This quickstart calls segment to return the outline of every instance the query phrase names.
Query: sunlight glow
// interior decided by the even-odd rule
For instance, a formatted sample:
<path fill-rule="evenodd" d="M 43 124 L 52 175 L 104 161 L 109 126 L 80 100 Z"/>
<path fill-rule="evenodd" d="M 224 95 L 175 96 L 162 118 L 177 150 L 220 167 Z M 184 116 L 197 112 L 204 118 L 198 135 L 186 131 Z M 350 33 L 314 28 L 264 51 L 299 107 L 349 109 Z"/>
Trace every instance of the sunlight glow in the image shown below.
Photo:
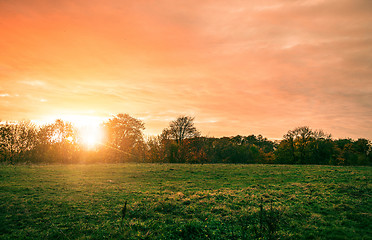
<path fill-rule="evenodd" d="M 101 123 L 104 122 L 104 119 L 99 117 L 94 116 L 78 115 L 61 115 L 57 116 L 50 116 L 50 119 L 61 119 L 64 121 L 71 122 L 76 128 L 78 132 L 78 136 L 74 139 L 73 137 L 68 137 L 67 140 L 71 142 L 75 140 L 79 142 L 82 146 L 89 150 L 92 150 L 98 147 L 102 143 L 103 135 L 103 131 L 101 127 Z"/>
<path fill-rule="evenodd" d="M 91 149 L 92 149 L 96 147 L 100 144 L 101 144 L 103 135 L 101 127 L 98 125 L 91 124 L 80 127 L 79 128 L 79 136 L 81 140 L 81 142 L 86 148 Z"/>
<path fill-rule="evenodd" d="M 53 135 L 51 137 L 51 141 L 55 143 L 56 142 L 61 142 L 63 138 L 62 137 L 61 133 L 59 131 L 55 131 Z"/>

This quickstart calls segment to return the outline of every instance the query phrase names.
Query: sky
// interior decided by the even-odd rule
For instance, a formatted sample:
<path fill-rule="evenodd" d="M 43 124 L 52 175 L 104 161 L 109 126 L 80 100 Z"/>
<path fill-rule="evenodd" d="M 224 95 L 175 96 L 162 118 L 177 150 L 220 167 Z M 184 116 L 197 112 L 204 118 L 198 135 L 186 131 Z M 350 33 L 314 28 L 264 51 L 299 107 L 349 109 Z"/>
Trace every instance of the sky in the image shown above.
<path fill-rule="evenodd" d="M 47 120 L 59 118 L 80 122 L 103 120 L 124 112 L 145 122 L 145 134 L 151 135 L 158 134 L 180 115 L 195 116 L 195 125 L 204 135 L 217 137 L 226 136 L 260 134 L 270 139 L 280 139 L 289 130 L 302 126 L 323 130 L 336 138 L 372 138 L 372 0 L 207 0 L 135 0 L 131 1 L 121 0 L 102 1 L 94 0 L 16 0 L 0 0 L 0 120 L 5 121 L 29 119 L 42 122 Z"/>

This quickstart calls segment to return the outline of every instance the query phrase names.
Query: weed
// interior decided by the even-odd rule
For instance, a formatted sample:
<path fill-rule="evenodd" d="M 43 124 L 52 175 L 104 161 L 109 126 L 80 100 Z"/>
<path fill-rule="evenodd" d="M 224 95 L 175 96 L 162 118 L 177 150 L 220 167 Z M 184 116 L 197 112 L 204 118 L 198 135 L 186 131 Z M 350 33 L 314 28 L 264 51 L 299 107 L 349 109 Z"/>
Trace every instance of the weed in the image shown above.
<path fill-rule="evenodd" d="M 123 206 L 121 213 L 122 213 L 121 222 L 121 226 L 123 223 L 123 221 L 126 215 L 127 209 L 127 201 L 125 201 L 124 208 Z"/>

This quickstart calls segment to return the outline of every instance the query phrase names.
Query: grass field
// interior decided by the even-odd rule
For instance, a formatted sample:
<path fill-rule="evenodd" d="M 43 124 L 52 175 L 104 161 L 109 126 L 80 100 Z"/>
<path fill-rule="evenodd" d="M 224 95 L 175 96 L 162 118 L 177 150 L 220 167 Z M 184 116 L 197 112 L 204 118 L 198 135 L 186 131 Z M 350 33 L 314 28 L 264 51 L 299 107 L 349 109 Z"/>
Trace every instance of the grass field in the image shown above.
<path fill-rule="evenodd" d="M 62 165 L 0 166 L 0 239 L 256 239 L 372 239 L 372 167 L 296 166 L 272 165 L 221 165 L 120 164 L 116 165 Z M 128 201 L 125 217 L 121 220 L 124 201 Z"/>

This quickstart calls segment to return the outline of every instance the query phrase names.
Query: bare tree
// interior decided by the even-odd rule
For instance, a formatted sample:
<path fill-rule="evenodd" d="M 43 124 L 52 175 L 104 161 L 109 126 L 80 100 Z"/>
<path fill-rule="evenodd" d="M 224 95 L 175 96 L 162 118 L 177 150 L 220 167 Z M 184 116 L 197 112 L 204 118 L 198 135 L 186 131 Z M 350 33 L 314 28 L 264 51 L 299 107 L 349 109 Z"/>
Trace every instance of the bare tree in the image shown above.
<path fill-rule="evenodd" d="M 175 120 L 171 122 L 170 123 L 169 128 L 165 129 L 164 128 L 163 134 L 168 136 L 173 139 L 178 143 L 182 143 L 184 139 L 196 137 L 200 136 L 200 132 L 194 127 L 194 117 L 186 116 L 180 116 Z"/>

